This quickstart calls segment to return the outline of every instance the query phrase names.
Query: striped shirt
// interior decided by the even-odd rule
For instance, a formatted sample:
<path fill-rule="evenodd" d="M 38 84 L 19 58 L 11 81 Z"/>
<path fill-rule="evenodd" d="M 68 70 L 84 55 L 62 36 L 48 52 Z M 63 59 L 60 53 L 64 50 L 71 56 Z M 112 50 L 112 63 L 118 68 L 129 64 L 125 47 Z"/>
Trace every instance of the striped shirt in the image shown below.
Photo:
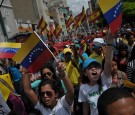
<path fill-rule="evenodd" d="M 134 82 L 132 81 L 134 76 L 135 77 L 134 74 L 135 74 L 135 59 L 133 59 L 132 61 L 129 62 L 128 61 L 127 68 L 126 68 L 126 73 L 129 81 Z M 135 79 L 135 78 L 134 79 Z"/>

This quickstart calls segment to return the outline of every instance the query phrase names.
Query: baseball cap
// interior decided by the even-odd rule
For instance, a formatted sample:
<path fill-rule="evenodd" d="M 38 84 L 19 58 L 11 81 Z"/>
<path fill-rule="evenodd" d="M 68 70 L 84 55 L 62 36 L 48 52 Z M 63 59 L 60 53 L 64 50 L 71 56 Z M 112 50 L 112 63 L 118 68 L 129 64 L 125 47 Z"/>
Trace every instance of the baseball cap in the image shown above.
<path fill-rule="evenodd" d="M 65 48 L 63 51 L 64 54 L 68 52 L 72 53 L 71 49 L 69 48 Z"/>
<path fill-rule="evenodd" d="M 93 44 L 94 48 L 98 48 L 102 47 L 105 43 L 103 38 L 96 38 L 93 40 Z"/>
<path fill-rule="evenodd" d="M 97 64 L 102 65 L 94 59 L 92 58 L 87 58 L 83 63 L 83 71 L 92 63 L 93 63 Z"/>
<path fill-rule="evenodd" d="M 104 42 L 103 38 L 95 38 L 93 41 L 94 45 L 100 45 L 104 44 Z"/>

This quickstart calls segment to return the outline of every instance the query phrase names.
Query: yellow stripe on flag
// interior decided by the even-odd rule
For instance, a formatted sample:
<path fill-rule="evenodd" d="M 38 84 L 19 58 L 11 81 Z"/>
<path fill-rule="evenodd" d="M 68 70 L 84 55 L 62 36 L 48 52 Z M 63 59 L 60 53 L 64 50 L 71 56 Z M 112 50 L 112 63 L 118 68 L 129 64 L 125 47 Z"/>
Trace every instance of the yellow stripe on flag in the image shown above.
<path fill-rule="evenodd" d="M 90 20 L 95 20 L 93 19 L 97 18 L 100 14 L 99 10 L 98 12 L 90 16 Z"/>
<path fill-rule="evenodd" d="M 28 39 L 23 46 L 23 49 L 20 49 L 17 53 L 13 58 L 13 60 L 14 60 L 19 63 L 21 63 L 23 59 L 27 56 L 31 48 L 32 50 L 35 46 L 40 40 L 36 35 L 36 34 L 33 33 L 30 37 L 29 39 L 28 37 Z M 32 38 L 32 39 L 31 40 L 31 38 Z M 31 43 L 31 44 L 30 45 L 30 43 Z"/>
<path fill-rule="evenodd" d="M 119 2 L 121 1 L 119 0 L 100 0 L 98 4 L 99 4 L 99 5 L 102 10 L 103 14 L 105 13 L 112 8 Z"/>
<path fill-rule="evenodd" d="M 9 48 L 7 47 L 12 48 L 21 48 L 21 43 L 16 43 L 4 42 L 0 42 L 0 47 L 2 48 L 6 48 L 4 47 Z"/>
<path fill-rule="evenodd" d="M 60 24 L 57 28 L 57 35 L 61 29 Z"/>
<path fill-rule="evenodd" d="M 1 82 L 0 83 L 0 90 L 1 90 L 4 97 L 4 99 L 6 102 L 11 91 L 10 89 Z M 0 78 L 5 81 L 9 86 L 10 84 L 10 87 L 14 89 L 14 87 L 11 81 L 10 75 L 8 74 L 3 74 L 5 75 L 0 75 Z"/>

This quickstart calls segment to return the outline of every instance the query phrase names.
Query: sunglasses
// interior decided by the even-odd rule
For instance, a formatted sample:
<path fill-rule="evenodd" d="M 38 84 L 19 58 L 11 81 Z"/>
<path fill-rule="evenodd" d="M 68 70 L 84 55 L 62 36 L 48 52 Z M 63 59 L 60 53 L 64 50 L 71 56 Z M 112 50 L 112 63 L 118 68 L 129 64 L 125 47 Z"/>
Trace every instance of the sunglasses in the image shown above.
<path fill-rule="evenodd" d="M 48 73 L 45 73 L 41 76 L 46 77 L 47 75 L 50 76 L 53 74 L 50 72 L 46 72 Z"/>
<path fill-rule="evenodd" d="M 52 97 L 53 94 L 52 91 L 43 91 L 45 92 L 41 92 L 41 96 L 44 97 L 45 93 L 47 95 L 45 96 Z"/>

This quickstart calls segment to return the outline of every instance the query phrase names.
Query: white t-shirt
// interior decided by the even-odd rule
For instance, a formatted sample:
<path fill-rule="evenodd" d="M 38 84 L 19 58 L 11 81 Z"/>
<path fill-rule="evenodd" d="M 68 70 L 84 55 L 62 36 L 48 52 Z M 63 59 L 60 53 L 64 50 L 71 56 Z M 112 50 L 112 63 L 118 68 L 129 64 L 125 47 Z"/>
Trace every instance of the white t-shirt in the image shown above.
<path fill-rule="evenodd" d="M 99 97 L 101 94 L 102 93 L 111 86 L 112 78 L 110 77 L 107 78 L 102 72 L 101 77 L 101 78 L 103 86 L 100 94 L 98 87 L 99 89 L 99 86 L 97 84 L 93 86 L 91 86 L 87 84 L 82 84 L 80 87 L 78 102 L 88 102 L 90 104 L 90 108 L 91 114 L 89 115 L 98 115 L 97 105 L 97 101 Z"/>
<path fill-rule="evenodd" d="M 35 107 L 35 108 L 40 110 L 42 114 L 43 115 L 71 115 L 71 113 L 70 108 L 72 107 L 70 107 L 65 99 L 65 96 L 62 97 L 62 98 L 58 100 L 57 104 L 52 110 L 49 108 L 44 107 L 40 102 L 37 103 Z"/>

